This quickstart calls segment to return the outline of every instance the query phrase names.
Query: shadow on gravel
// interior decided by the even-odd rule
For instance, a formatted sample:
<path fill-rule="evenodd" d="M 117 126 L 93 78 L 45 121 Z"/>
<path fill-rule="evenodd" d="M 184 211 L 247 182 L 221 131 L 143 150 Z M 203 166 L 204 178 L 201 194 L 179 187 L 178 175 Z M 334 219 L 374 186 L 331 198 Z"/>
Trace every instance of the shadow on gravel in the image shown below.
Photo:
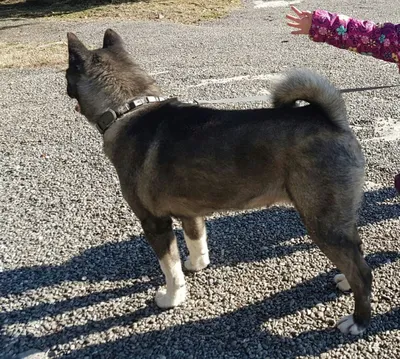
<path fill-rule="evenodd" d="M 18 28 L 26 26 L 30 26 L 33 24 L 27 23 L 22 23 L 24 24 L 9 25 L 1 26 L 0 27 L 0 31 L 9 29 L 14 28 Z M 1 25 L 1 21 L 0 24 Z"/>
<path fill-rule="evenodd" d="M 85 0 L 81 1 L 71 0 L 49 0 L 7 1 L 8 0 L 0 2 L 0 18 L 36 18 L 61 15 L 64 14 L 68 14 L 80 11 L 91 9 L 99 6 L 111 4 L 120 4 L 130 2 L 136 2 L 141 0 Z"/>
<path fill-rule="evenodd" d="M 327 273 L 268 298 L 263 301 L 218 318 L 185 324 L 163 331 L 156 331 L 131 337 L 114 342 L 84 349 L 68 357 L 73 358 L 88 356 L 111 358 L 113 353 L 121 353 L 121 357 L 144 357 L 165 351 L 166 346 L 182 348 L 182 353 L 172 353 L 174 358 L 187 358 L 188 349 L 196 350 L 194 357 L 199 358 L 216 353 L 221 357 L 238 357 L 245 352 L 249 354 L 265 350 L 264 356 L 290 358 L 300 355 L 317 355 L 329 349 L 356 339 L 350 339 L 330 330 L 306 332 L 298 336 L 285 338 L 259 330 L 263 323 L 271 318 L 280 318 L 314 306 L 319 303 L 325 303 L 336 299 L 334 287 L 326 277 L 334 274 Z M 67 281 L 81 281 L 83 277 L 92 282 L 120 280 L 138 279 L 137 283 L 124 287 L 81 296 L 59 302 L 41 304 L 28 308 L 0 314 L 0 323 L 26 323 L 48 316 L 53 316 L 115 298 L 145 291 L 164 282 L 153 252 L 142 237 L 136 237 L 129 240 L 92 248 L 61 266 L 42 266 L 12 270 L 0 273 L 0 295 L 19 294 L 31 289 L 52 286 Z M 306 243 L 283 243 L 306 234 L 296 210 L 275 207 L 270 209 L 233 216 L 224 217 L 208 221 L 207 226 L 210 242 L 212 267 L 239 265 L 244 262 L 258 261 L 269 258 L 288 256 L 295 252 L 309 250 L 313 245 Z M 151 301 L 148 306 L 130 314 L 66 328 L 56 333 L 40 338 L 19 336 L 17 342 L 19 347 L 50 348 L 54 345 L 65 343 L 81 336 L 104 331 L 117 325 L 124 326 L 160 311 Z M 392 218 L 399 218 L 400 205 L 383 202 L 395 196 L 395 190 L 387 188 L 366 193 L 360 221 L 361 226 Z M 400 328 L 400 310 L 396 310 L 375 318 L 368 333 L 372 335 L 389 329 Z M 397 252 L 371 254 L 367 259 L 373 269 L 400 257 Z M 181 231 L 177 231 L 179 242 L 183 243 Z M 101 351 L 105 355 L 97 356 L 95 351 Z M 191 336 L 194 342 L 185 342 Z"/>
<path fill-rule="evenodd" d="M 62 265 L 58 266 L 35 266 L 0 272 L 0 298 L 12 294 L 19 294 L 32 289 L 56 285 L 66 281 L 81 281 L 84 276 L 88 281 L 117 280 L 140 278 L 145 276 L 152 277 L 160 277 L 161 273 L 154 254 L 143 237 L 134 237 L 127 240 L 91 248 Z M 269 209 L 233 216 L 229 216 L 207 221 L 207 227 L 212 267 L 221 266 L 231 266 L 241 263 L 257 261 L 270 258 L 286 256 L 298 251 L 310 249 L 313 245 L 308 243 L 283 243 L 307 234 L 301 222 L 298 214 L 294 209 L 273 207 Z M 400 204 L 383 202 L 396 197 L 396 191 L 391 188 L 384 188 L 377 191 L 366 192 L 360 218 L 360 226 L 400 217 Z M 187 253 L 184 247 L 181 231 L 176 231 L 182 254 Z"/>
<path fill-rule="evenodd" d="M 161 272 L 156 258 L 152 250 L 143 237 L 133 237 L 129 239 L 111 243 L 89 249 L 60 266 L 45 266 L 25 267 L 0 273 L 0 297 L 12 294 L 19 294 L 31 289 L 56 285 L 68 281 L 81 281 L 84 276 L 86 281 L 97 282 L 104 280 L 114 281 L 121 280 L 139 279 L 143 277 L 159 278 L 162 284 Z M 224 217 L 208 221 L 207 226 L 212 267 L 221 266 L 232 266 L 236 264 L 289 255 L 299 250 L 308 250 L 311 245 L 307 243 L 285 245 L 281 243 L 306 234 L 296 210 L 275 207 L 270 209 L 233 216 Z M 179 229 L 176 233 L 182 254 L 187 253 L 184 244 L 182 233 Z"/>
<path fill-rule="evenodd" d="M 370 224 L 377 223 L 384 220 L 399 218 L 400 216 L 400 197 L 392 186 L 388 188 L 382 188 L 378 190 L 374 191 L 364 192 L 364 201 L 361 210 L 360 215 L 359 226 L 364 226 Z M 395 198 L 398 197 L 395 201 L 397 203 L 384 203 L 384 201 L 390 200 Z"/>
<path fill-rule="evenodd" d="M 335 292 L 333 284 L 326 278 L 333 276 L 334 271 L 314 278 L 256 303 L 216 318 L 187 323 L 162 330 L 155 330 L 142 334 L 132 335 L 112 342 L 95 345 L 73 351 L 61 357 L 65 359 L 80 358 L 114 358 L 117 352 L 119 358 L 157 358 L 157 355 L 163 355 L 169 358 L 179 359 L 216 357 L 221 358 L 242 358 L 246 357 L 261 358 L 296 358 L 302 355 L 311 355 L 316 356 L 340 345 L 357 341 L 360 337 L 344 336 L 332 327 L 324 330 L 313 330 L 287 337 L 271 333 L 262 329 L 263 322 L 273 319 L 277 319 L 296 313 L 301 310 L 313 307 L 319 303 L 325 303 L 336 300 L 339 293 Z M 134 322 L 159 310 L 150 305 L 127 315 L 75 326 L 67 327 L 56 333 L 38 338 L 32 336 L 18 337 L 19 346 L 47 349 L 55 345 L 61 345 L 70 341 L 93 333 L 106 331 L 114 327 L 129 326 Z M 370 337 L 388 330 L 400 329 L 400 308 L 396 308 L 391 311 L 374 317 L 371 324 L 363 338 Z M 382 252 L 367 256 L 368 263 L 374 269 L 399 259 L 400 254 L 392 252 Z M 327 321 L 327 317 L 319 320 Z"/>
<path fill-rule="evenodd" d="M 63 359 L 82 358 L 112 358 L 112 353 L 119 353 L 118 358 L 157 358 L 157 355 L 163 355 L 168 358 L 181 359 L 194 358 L 198 359 L 214 357 L 223 358 L 274 358 L 294 359 L 300 356 L 317 356 L 329 350 L 344 344 L 355 342 L 361 337 L 345 336 L 334 328 L 307 331 L 297 335 L 286 337 L 271 333 L 262 329 L 263 323 L 271 319 L 278 319 L 295 313 L 304 309 L 313 307 L 317 304 L 330 302 L 338 298 L 332 288 L 326 289 L 327 283 L 326 274 L 302 283 L 293 288 L 279 293 L 262 301 L 217 318 L 198 321 L 172 327 L 162 331 L 153 331 L 143 334 L 134 335 L 109 343 L 95 345 L 75 351 L 62 357 Z M 400 329 L 400 308 L 396 308 L 389 312 L 374 317 L 368 329 L 363 338 L 371 337 L 379 333 L 390 330 Z M 393 261 L 398 260 L 398 253 L 378 253 L 367 257 L 368 263 L 375 269 L 385 263 L 389 258 Z M 63 340 L 64 336 L 69 337 L 75 329 L 69 328 L 65 333 L 58 333 L 58 340 Z M 57 338 L 50 337 L 43 342 L 49 345 L 57 343 Z M 129 316 L 114 325 L 124 325 Z M 103 329 L 108 329 L 107 324 Z M 174 350 L 168 348 L 180 348 Z M 332 276 L 333 272 L 327 275 Z"/>
<path fill-rule="evenodd" d="M 346 344 L 357 342 L 361 337 L 345 336 L 333 330 L 308 331 L 292 337 L 283 337 L 266 332 L 262 332 L 255 326 L 250 328 L 241 324 L 243 319 L 247 320 L 249 314 L 262 308 L 254 306 L 246 308 L 229 316 L 207 321 L 202 321 L 168 329 L 161 332 L 153 332 L 129 337 L 110 343 L 96 345 L 58 357 L 63 359 L 82 358 L 114 358 L 113 353 L 119 353 L 118 358 L 157 358 L 158 353 L 168 358 L 181 359 L 194 358 L 198 359 L 215 357 L 220 358 L 271 358 L 294 359 L 300 356 L 316 356 Z M 400 308 L 396 308 L 390 312 L 374 317 L 368 331 L 363 336 L 364 340 L 370 338 L 380 333 L 387 331 L 400 329 Z M 252 324 L 261 326 L 262 323 L 258 316 Z M 226 331 L 228 325 L 232 335 L 228 337 Z M 168 351 L 168 347 L 182 349 Z M 153 343 L 169 343 L 164 346 Z"/>

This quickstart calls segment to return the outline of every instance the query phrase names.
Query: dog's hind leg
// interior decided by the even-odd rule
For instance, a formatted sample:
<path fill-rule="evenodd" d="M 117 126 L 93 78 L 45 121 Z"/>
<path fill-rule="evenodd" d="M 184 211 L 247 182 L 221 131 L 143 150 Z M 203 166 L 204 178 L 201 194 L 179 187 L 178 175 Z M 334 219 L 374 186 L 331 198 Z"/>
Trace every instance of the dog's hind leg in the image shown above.
<path fill-rule="evenodd" d="M 172 221 L 170 217 L 166 217 L 160 218 L 152 216 L 146 216 L 141 222 L 146 238 L 157 255 L 161 268 L 166 280 L 166 289 L 162 288 L 157 292 L 155 299 L 157 305 L 162 308 L 172 308 L 184 302 L 186 298 L 186 288 L 184 276 L 182 269 L 176 238 L 172 228 Z"/>
<path fill-rule="evenodd" d="M 340 182 L 330 173 L 313 173 L 310 169 L 307 173 L 299 172 L 289 179 L 288 191 L 292 200 L 300 214 L 311 238 L 343 274 L 340 278 L 347 281 L 354 295 L 355 303 L 355 309 L 353 314 L 342 318 L 336 326 L 344 333 L 358 334 L 362 333 L 369 323 L 371 316 L 371 298 L 372 276 L 371 270 L 363 257 L 362 244 L 357 229 L 357 216 L 362 190 L 362 175 L 351 169 L 342 169 L 344 174 Z M 324 179 L 319 181 L 315 181 L 315 178 Z"/>
<path fill-rule="evenodd" d="M 355 303 L 355 309 L 353 314 L 344 317 L 336 324 L 341 332 L 357 335 L 362 333 L 368 325 L 371 317 L 371 298 L 372 276 L 371 270 L 363 257 L 362 246 L 356 227 L 355 222 L 350 219 L 343 221 L 342 213 L 335 212 L 334 208 L 330 207 L 323 211 L 318 211 L 318 213 L 310 213 L 306 214 L 300 210 L 307 229 L 312 239 L 345 276 L 343 279 L 348 281 L 349 286 L 354 293 Z"/>
<path fill-rule="evenodd" d="M 321 249 L 345 276 L 342 280 L 342 288 L 348 281 L 348 286 L 353 290 L 355 302 L 355 309 L 353 314 L 344 317 L 336 324 L 342 333 L 350 333 L 356 335 L 362 333 L 368 325 L 371 317 L 371 298 L 372 276 L 371 270 L 365 260 L 361 250 L 361 242 L 359 239 L 355 226 L 353 231 L 342 230 L 338 228 L 337 231 L 331 231 L 323 235 L 319 234 L 319 238 L 325 237 L 322 242 L 317 238 L 315 241 Z"/>
<path fill-rule="evenodd" d="M 335 274 L 334 281 L 336 283 L 336 287 L 341 291 L 345 293 L 347 293 L 352 290 L 351 289 L 350 285 L 345 275 L 341 273 L 336 275 Z M 362 254 L 363 256 L 364 254 L 362 247 L 362 243 L 360 246 L 360 250 Z M 357 235 L 358 237 L 358 233 L 357 231 Z"/>
<path fill-rule="evenodd" d="M 207 237 L 205 225 L 203 217 L 195 217 L 193 218 L 182 218 L 182 224 L 184 232 L 184 236 L 187 247 L 189 252 L 189 256 L 184 263 L 185 268 L 190 271 L 199 271 L 207 267 L 210 263 L 207 243 Z"/>

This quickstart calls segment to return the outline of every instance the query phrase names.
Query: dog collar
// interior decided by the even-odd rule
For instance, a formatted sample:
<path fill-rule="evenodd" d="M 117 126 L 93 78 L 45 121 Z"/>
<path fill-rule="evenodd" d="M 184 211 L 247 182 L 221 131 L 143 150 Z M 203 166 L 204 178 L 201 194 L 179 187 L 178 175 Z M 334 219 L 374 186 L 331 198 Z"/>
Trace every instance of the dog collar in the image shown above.
<path fill-rule="evenodd" d="M 102 114 L 99 118 L 96 124 L 98 131 L 103 135 L 109 127 L 119 118 L 131 111 L 143 105 L 148 104 L 164 101 L 168 99 L 167 97 L 153 96 L 145 96 L 147 97 L 137 98 L 129 101 L 117 109 L 115 110 L 109 109 Z"/>

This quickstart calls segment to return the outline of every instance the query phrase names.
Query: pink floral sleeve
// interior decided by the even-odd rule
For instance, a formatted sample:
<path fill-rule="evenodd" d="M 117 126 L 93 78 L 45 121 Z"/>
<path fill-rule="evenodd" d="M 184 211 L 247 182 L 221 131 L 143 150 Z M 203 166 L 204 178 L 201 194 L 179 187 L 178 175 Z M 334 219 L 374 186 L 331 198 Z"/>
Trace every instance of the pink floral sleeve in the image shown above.
<path fill-rule="evenodd" d="M 400 71 L 400 64 L 399 60 L 400 56 L 400 24 L 396 25 L 390 23 L 378 24 L 368 21 L 354 19 L 347 16 L 333 13 L 323 10 L 317 10 L 313 12 L 312 23 L 309 35 L 312 40 L 318 42 L 325 42 L 336 47 L 353 51 L 366 55 L 369 55 L 385 61 L 398 63 Z"/>

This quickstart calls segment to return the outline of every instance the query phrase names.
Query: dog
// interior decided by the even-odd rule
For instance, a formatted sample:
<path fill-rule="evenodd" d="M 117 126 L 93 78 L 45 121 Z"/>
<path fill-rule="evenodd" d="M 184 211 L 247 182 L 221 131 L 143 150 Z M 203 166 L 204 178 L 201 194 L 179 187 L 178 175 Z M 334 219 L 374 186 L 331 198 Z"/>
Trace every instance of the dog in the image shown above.
<path fill-rule="evenodd" d="M 273 108 L 238 110 L 221 110 L 181 102 L 173 98 L 162 98 L 160 89 L 152 78 L 132 60 L 120 36 L 110 28 L 105 32 L 102 49 L 90 50 L 72 33 L 68 33 L 69 66 L 66 71 L 67 94 L 78 102 L 77 109 L 102 133 L 105 153 L 115 167 L 120 183 L 123 196 L 141 223 L 146 238 L 156 254 L 166 281 L 166 288 L 159 289 L 154 299 L 160 308 L 172 308 L 184 302 L 186 295 L 186 287 L 176 240 L 172 227 L 172 216 L 181 220 L 189 256 L 183 266 L 190 271 L 200 271 L 210 264 L 204 217 L 216 211 L 239 210 L 259 208 L 282 202 L 292 203 L 299 213 L 311 238 L 342 273 L 335 278 L 339 286 L 353 290 L 355 301 L 355 312 L 340 319 L 336 326 L 344 333 L 361 334 L 368 325 L 371 317 L 371 297 L 372 273 L 363 256 L 362 245 L 356 226 L 362 194 L 365 161 L 359 144 L 348 123 L 345 105 L 340 93 L 324 78 L 308 70 L 294 70 L 285 75 L 274 87 L 272 92 Z M 307 102 L 306 106 L 296 106 L 298 99 Z"/>

